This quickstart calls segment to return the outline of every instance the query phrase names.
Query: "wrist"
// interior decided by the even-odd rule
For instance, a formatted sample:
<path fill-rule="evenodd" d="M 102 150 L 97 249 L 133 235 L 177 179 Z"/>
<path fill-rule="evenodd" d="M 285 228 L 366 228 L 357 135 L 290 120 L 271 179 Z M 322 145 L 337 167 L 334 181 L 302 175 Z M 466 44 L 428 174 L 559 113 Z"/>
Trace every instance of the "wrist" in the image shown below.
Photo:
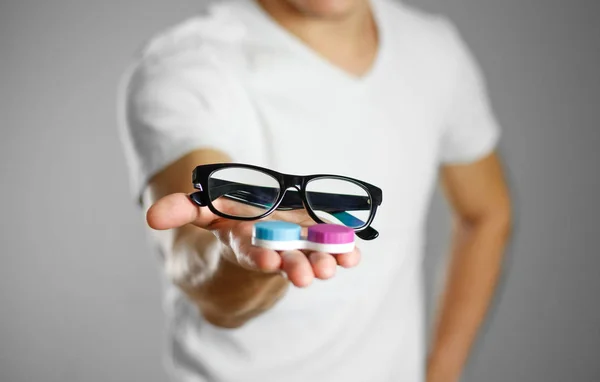
<path fill-rule="evenodd" d="M 204 283 L 211 279 L 218 270 L 222 259 L 225 247 L 211 232 L 194 228 L 182 227 L 176 231 L 169 250 L 164 251 L 165 268 L 165 272 L 169 280 L 175 284 L 185 289 L 194 289 L 201 288 Z"/>
<path fill-rule="evenodd" d="M 203 315 L 212 323 L 218 326 L 229 328 L 239 327 L 251 319 L 270 309 L 285 293 L 289 286 L 289 281 L 278 273 L 266 273 L 247 269 L 232 261 L 222 256 L 219 261 L 216 271 L 200 285 L 192 290 L 187 291 L 189 296 L 196 301 Z"/>
<path fill-rule="evenodd" d="M 288 280 L 278 274 L 270 274 L 249 270 L 222 258 L 219 268 L 211 280 L 204 283 L 202 287 L 188 294 L 193 297 L 205 319 L 214 325 L 225 328 L 237 328 L 242 326 L 247 322 L 272 308 L 285 294 L 289 286 Z"/>
<path fill-rule="evenodd" d="M 457 368 L 446 365 L 436 363 L 432 363 L 428 365 L 427 372 L 427 382 L 459 382 L 460 378 L 460 372 Z"/>
<path fill-rule="evenodd" d="M 457 357 L 457 353 L 451 353 L 440 350 L 434 350 L 428 358 L 427 367 L 427 382 L 458 382 L 462 373 L 463 363 L 461 357 Z"/>

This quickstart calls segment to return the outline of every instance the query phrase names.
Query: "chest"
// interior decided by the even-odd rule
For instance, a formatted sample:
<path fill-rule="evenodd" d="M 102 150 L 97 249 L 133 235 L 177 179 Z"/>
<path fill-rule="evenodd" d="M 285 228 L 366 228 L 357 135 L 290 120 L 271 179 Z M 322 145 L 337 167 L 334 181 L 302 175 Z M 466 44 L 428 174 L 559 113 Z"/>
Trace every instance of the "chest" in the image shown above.
<path fill-rule="evenodd" d="M 409 83 L 400 84 L 396 89 L 390 86 L 351 92 L 344 89 L 306 89 L 275 92 L 257 92 L 252 95 L 274 164 L 281 172 L 314 173 L 332 172 L 357 177 L 363 177 L 365 181 L 384 182 L 408 178 L 415 180 L 422 174 L 436 165 L 439 137 L 442 130 L 442 113 L 436 97 Z"/>
<path fill-rule="evenodd" d="M 401 225 L 409 227 L 420 222 L 437 170 L 437 155 L 442 116 L 434 98 L 415 87 L 391 90 L 388 86 L 379 91 L 348 93 L 343 91 L 323 90 L 317 93 L 315 89 L 302 94 L 282 92 L 274 93 L 255 93 L 253 97 L 266 140 L 265 145 L 270 150 L 273 169 L 283 172 L 300 174 L 325 173 L 345 175 L 360 179 L 376 185 L 383 189 L 385 206 L 382 210 L 378 220 L 385 219 Z"/>

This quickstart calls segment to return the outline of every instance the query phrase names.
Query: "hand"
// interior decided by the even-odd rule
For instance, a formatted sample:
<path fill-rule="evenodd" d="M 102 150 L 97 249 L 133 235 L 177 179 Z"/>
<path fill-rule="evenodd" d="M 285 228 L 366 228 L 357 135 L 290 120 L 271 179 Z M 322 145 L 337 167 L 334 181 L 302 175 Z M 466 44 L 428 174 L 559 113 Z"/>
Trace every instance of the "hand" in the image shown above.
<path fill-rule="evenodd" d="M 184 193 L 174 193 L 166 196 L 158 200 L 147 212 L 147 221 L 150 227 L 157 230 L 174 229 L 190 224 L 213 232 L 225 249 L 221 255 L 227 260 L 245 269 L 258 272 L 274 273 L 283 271 L 292 284 L 298 287 L 307 287 L 315 278 L 322 279 L 328 279 L 334 276 L 338 265 L 347 268 L 356 266 L 360 260 L 360 252 L 357 247 L 352 253 L 333 255 L 327 253 L 295 250 L 283 252 L 279 252 L 251 245 L 252 228 L 255 221 L 241 221 L 222 218 L 214 214 L 206 207 L 198 207 Z M 303 209 L 294 211 L 276 212 L 269 216 L 269 219 L 292 222 L 307 227 L 315 223 Z M 240 203 L 224 199 L 219 199 L 213 202 L 220 211 L 233 209 L 238 211 L 245 208 L 251 208 Z"/>

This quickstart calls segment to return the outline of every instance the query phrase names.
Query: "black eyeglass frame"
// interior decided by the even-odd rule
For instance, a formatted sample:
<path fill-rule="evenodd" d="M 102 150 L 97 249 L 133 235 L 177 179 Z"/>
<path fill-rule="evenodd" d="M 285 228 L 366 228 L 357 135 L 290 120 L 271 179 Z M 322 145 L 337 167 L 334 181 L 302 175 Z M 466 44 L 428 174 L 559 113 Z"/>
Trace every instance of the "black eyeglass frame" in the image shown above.
<path fill-rule="evenodd" d="M 192 177 L 193 188 L 200 190 L 189 195 L 190 199 L 198 206 L 206 206 L 216 215 L 229 219 L 245 221 L 259 220 L 268 216 L 279 208 L 287 192 L 291 188 L 297 191 L 302 201 L 304 208 L 313 220 L 318 223 L 326 223 L 315 214 L 306 195 L 306 187 L 310 182 L 320 178 L 344 180 L 355 184 L 365 190 L 371 199 L 371 207 L 368 219 L 362 227 L 353 228 L 357 236 L 364 240 L 372 240 L 378 237 L 379 233 L 370 225 L 374 219 L 378 208 L 382 202 L 382 190 L 378 187 L 363 181 L 350 177 L 332 174 L 297 175 L 281 173 L 264 167 L 241 163 L 216 163 L 198 166 L 193 170 Z M 270 208 L 260 215 L 255 217 L 244 217 L 228 215 L 217 210 L 210 199 L 208 187 L 208 181 L 213 173 L 228 168 L 241 168 L 258 171 L 270 176 L 278 182 L 280 187 L 277 198 Z"/>

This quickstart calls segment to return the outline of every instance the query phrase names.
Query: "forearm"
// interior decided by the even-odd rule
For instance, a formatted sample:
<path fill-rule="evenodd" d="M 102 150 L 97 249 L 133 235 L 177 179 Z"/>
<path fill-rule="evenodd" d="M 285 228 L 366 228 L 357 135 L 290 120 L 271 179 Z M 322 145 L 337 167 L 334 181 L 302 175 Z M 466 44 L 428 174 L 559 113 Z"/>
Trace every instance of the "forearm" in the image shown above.
<path fill-rule="evenodd" d="M 221 245 L 212 233 L 195 227 L 188 227 L 185 231 L 181 230 L 173 246 L 172 256 L 180 258 L 176 261 L 187 261 L 185 277 L 172 277 L 181 288 L 199 308 L 202 314 L 209 322 L 222 327 L 238 327 L 272 307 L 275 303 L 285 292 L 289 284 L 286 278 L 277 273 L 263 273 L 246 269 L 228 260 L 227 254 L 222 252 L 228 250 L 226 246 Z"/>
<path fill-rule="evenodd" d="M 446 285 L 442 298 L 429 363 L 430 381 L 458 381 L 463 368 L 468 358 L 470 350 L 485 316 L 493 296 L 502 266 L 503 255 L 510 230 L 509 218 L 492 217 L 469 224 L 463 222 L 458 224 L 454 237 L 452 255 Z"/>
<path fill-rule="evenodd" d="M 186 224 L 175 229 L 155 230 L 164 254 L 164 264 L 167 276 L 172 282 L 180 287 L 199 308 L 203 316 L 213 324 L 224 327 L 237 327 L 271 307 L 283 294 L 288 286 L 288 282 L 282 275 L 261 273 L 244 269 L 226 259 L 230 253 L 223 252 L 229 249 L 218 240 L 213 233 L 190 224 Z M 191 183 L 190 174 L 197 165 L 211 163 L 224 163 L 232 161 L 225 153 L 208 149 L 198 149 L 184 156 L 154 176 L 144 196 L 144 205 L 152 205 L 165 196 L 181 192 L 190 193 L 196 191 Z"/>

